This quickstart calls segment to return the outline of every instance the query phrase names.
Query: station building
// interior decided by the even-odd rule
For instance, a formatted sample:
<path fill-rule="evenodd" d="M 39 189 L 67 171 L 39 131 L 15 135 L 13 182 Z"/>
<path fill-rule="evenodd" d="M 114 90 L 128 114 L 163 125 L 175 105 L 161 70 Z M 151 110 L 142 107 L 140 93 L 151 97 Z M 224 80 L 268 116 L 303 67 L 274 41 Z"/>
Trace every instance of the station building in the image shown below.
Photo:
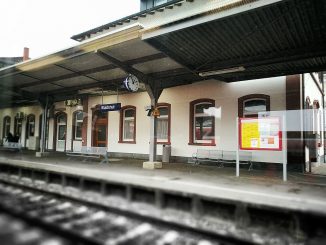
<path fill-rule="evenodd" d="M 291 1 L 213 1 L 206 0 L 162 1 L 141 1 L 141 12 L 76 35 L 71 38 L 81 43 L 75 46 L 47 56 L 0 69 L 1 96 L 0 123 L 0 138 L 4 141 L 9 132 L 18 136 L 23 147 L 30 150 L 38 150 L 43 147 L 47 151 L 59 152 L 78 151 L 84 146 L 104 146 L 112 157 L 130 157 L 148 159 L 152 150 L 151 127 L 154 119 L 156 127 L 155 145 L 158 156 L 162 153 L 162 148 L 168 145 L 171 149 L 171 161 L 186 162 L 197 149 L 215 149 L 235 151 L 238 139 L 236 127 L 238 118 L 255 118 L 279 112 L 290 112 L 286 122 L 287 134 L 287 158 L 290 169 L 305 171 L 306 162 L 324 162 L 324 75 L 321 71 L 324 58 L 305 57 L 299 60 L 289 53 L 285 57 L 277 57 L 295 42 L 297 33 L 284 33 L 284 40 L 278 41 L 281 30 L 274 29 L 289 17 L 293 17 L 291 12 L 277 14 L 275 10 L 291 7 Z M 253 151 L 253 163 L 258 167 L 265 167 L 269 164 L 278 166 L 282 161 L 282 151 Z M 130 92 L 123 83 L 130 72 L 139 78 L 140 86 L 136 92 Z M 101 105 L 113 105 L 122 104 L 118 111 L 101 112 Z M 155 107 L 160 116 L 154 117 L 149 110 Z M 304 11 L 304 2 L 299 2 L 295 8 Z M 254 60 L 257 57 L 269 59 L 268 61 Z M 249 26 L 240 26 L 243 20 Z M 266 36 L 269 30 L 274 35 Z"/>

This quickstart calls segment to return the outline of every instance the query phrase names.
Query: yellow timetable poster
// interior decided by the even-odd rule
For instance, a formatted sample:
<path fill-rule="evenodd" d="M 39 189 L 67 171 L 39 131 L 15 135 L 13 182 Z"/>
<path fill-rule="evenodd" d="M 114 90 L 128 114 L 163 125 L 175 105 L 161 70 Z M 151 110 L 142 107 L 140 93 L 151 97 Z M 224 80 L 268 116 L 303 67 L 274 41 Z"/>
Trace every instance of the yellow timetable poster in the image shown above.
<path fill-rule="evenodd" d="M 281 140 L 280 123 L 279 118 L 241 118 L 240 121 L 240 149 L 249 150 L 281 150 Z"/>

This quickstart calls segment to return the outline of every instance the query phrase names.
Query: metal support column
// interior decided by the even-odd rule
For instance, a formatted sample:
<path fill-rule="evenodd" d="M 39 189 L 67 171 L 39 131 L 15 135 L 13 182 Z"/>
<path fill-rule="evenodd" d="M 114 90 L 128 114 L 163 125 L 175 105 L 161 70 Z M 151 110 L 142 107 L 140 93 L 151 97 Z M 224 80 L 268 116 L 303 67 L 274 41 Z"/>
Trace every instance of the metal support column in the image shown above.
<path fill-rule="evenodd" d="M 149 162 L 156 162 L 157 158 L 157 119 L 155 116 L 151 116 L 150 119 L 150 143 Z M 150 97 L 151 101 L 151 108 L 156 108 L 158 99 L 162 92 L 162 90 L 160 89 L 156 89 L 155 87 L 148 84 L 146 84 L 146 89 Z"/>
<path fill-rule="evenodd" d="M 41 137 L 40 152 L 43 153 L 45 152 L 46 144 L 46 131 L 47 121 L 48 105 L 48 101 L 45 105 L 45 107 L 43 109 L 42 118 L 42 122 Z"/>
<path fill-rule="evenodd" d="M 150 144 L 149 161 L 151 162 L 155 162 L 157 158 L 157 119 L 155 116 L 151 116 L 150 119 Z M 151 104 L 152 108 L 154 108 L 156 107 L 156 103 L 155 99 L 151 99 Z"/>

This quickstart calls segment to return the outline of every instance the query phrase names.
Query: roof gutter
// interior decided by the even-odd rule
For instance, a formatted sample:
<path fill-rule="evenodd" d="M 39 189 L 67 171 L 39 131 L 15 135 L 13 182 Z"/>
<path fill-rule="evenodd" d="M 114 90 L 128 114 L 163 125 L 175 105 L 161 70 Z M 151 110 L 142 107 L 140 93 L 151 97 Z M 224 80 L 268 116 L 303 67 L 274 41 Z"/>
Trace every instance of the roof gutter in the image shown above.
<path fill-rule="evenodd" d="M 173 0 L 155 7 L 148 9 L 142 11 L 122 18 L 117 20 L 98 27 L 89 30 L 75 35 L 70 38 L 77 41 L 80 41 L 85 40 L 85 37 L 90 37 L 90 35 L 115 27 L 119 25 L 123 25 L 124 23 L 128 23 L 133 20 L 137 20 L 139 18 L 143 18 L 147 16 L 148 14 L 152 14 L 156 11 L 162 12 L 166 8 L 170 8 L 170 6 L 176 5 L 181 3 L 184 2 L 192 2 L 195 0 Z"/>

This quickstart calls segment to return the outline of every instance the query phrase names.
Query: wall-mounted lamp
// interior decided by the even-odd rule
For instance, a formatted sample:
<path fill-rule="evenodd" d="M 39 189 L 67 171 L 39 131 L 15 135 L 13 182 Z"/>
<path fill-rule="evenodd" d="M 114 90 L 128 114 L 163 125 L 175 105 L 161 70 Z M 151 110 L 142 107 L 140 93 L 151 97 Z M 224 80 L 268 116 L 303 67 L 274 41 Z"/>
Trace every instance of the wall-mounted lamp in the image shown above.
<path fill-rule="evenodd" d="M 203 77 L 215 75 L 230 73 L 243 71 L 246 69 L 242 66 L 238 66 L 240 67 L 236 67 L 224 69 L 212 71 L 201 72 L 200 71 L 199 76 Z"/>

